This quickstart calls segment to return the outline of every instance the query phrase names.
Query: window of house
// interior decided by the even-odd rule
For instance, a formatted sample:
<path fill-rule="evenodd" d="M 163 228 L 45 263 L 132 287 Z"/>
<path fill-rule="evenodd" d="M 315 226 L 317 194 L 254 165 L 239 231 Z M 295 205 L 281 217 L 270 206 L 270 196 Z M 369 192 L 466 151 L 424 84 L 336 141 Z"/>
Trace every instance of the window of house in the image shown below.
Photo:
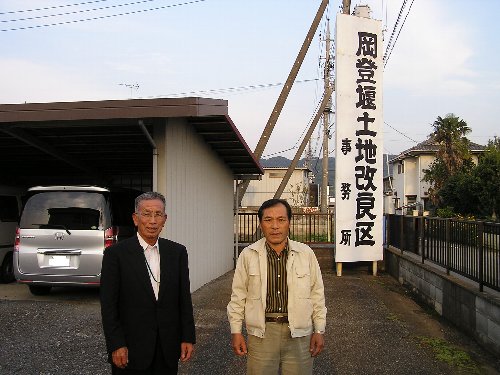
<path fill-rule="evenodd" d="M 398 163 L 398 174 L 404 173 L 404 163 L 400 162 L 402 163 Z"/>
<path fill-rule="evenodd" d="M 287 172 L 283 171 L 278 171 L 276 172 L 270 172 L 269 174 L 269 178 L 283 178 L 285 177 L 285 173 Z"/>
<path fill-rule="evenodd" d="M 406 198 L 406 206 L 408 207 L 407 211 L 407 215 L 411 215 L 413 211 L 413 210 L 417 209 L 416 204 L 416 195 L 407 195 Z"/>

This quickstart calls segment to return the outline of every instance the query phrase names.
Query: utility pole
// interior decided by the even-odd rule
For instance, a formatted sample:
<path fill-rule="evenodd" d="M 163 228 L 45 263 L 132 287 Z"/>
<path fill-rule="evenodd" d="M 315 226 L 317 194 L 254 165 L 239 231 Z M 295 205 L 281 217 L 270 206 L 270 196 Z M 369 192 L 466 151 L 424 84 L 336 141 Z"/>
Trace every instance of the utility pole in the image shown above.
<path fill-rule="evenodd" d="M 309 170 L 308 175 L 308 180 L 309 184 L 311 183 L 313 178 L 311 166 L 312 162 L 312 150 L 311 139 L 309 139 L 307 146 L 306 156 L 305 160 L 305 164 L 304 166 Z M 309 189 L 307 193 L 307 198 L 305 204 L 306 206 L 310 206 L 311 200 L 311 193 Z"/>
<path fill-rule="evenodd" d="M 328 146 L 329 138 L 329 118 L 331 111 L 332 104 L 331 97 L 323 113 L 323 140 L 322 179 L 321 198 L 320 213 L 327 213 L 329 204 L 328 189 L 328 178 L 329 156 L 329 144 Z M 325 93 L 331 86 L 331 69 L 332 65 L 330 51 L 330 32 L 329 19 L 327 19 L 326 42 L 326 49 L 324 71 L 324 81 Z"/>
<path fill-rule="evenodd" d="M 350 10 L 351 0 L 343 0 L 342 3 L 343 4 L 342 7 L 343 14 L 350 14 Z"/>
<path fill-rule="evenodd" d="M 330 0 L 322 0 L 317 12 L 295 61 L 270 116 L 263 132 L 254 151 L 255 158 L 259 161 L 261 157 L 284 105 L 290 91 L 301 66 L 310 45 L 313 39 L 324 12 Z M 239 200 L 238 204 L 239 206 L 248 187 L 250 181 L 246 180 L 241 185 L 239 193 Z"/>

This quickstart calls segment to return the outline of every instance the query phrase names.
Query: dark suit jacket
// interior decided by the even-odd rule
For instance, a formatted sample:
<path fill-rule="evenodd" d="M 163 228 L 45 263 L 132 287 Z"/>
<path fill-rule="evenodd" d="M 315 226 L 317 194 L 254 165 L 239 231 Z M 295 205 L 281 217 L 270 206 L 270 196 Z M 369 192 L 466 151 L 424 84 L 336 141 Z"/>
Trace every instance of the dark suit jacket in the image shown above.
<path fill-rule="evenodd" d="M 103 257 L 100 292 L 102 321 L 108 354 L 121 347 L 127 346 L 129 355 L 128 369 L 145 369 L 151 364 L 155 350 L 156 341 L 159 334 L 165 360 L 170 367 L 176 366 L 180 356 L 180 342 L 195 343 L 195 330 L 189 280 L 188 257 L 186 249 L 183 245 L 165 239 L 159 238 L 160 264 L 160 285 L 158 302 L 156 301 L 147 268 L 143 250 L 136 235 L 105 249 Z"/>

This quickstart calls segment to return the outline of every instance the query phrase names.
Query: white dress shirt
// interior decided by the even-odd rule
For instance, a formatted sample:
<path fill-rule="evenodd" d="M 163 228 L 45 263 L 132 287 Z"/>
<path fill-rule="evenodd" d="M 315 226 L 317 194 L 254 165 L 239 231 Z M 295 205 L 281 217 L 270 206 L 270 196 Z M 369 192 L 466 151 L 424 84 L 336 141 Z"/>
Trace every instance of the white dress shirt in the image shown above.
<path fill-rule="evenodd" d="M 149 245 L 137 232 L 138 239 L 141 246 L 144 250 L 144 254 L 147 262 L 148 272 L 155 296 L 157 301 L 160 285 L 160 257 L 158 239 L 154 246 Z"/>

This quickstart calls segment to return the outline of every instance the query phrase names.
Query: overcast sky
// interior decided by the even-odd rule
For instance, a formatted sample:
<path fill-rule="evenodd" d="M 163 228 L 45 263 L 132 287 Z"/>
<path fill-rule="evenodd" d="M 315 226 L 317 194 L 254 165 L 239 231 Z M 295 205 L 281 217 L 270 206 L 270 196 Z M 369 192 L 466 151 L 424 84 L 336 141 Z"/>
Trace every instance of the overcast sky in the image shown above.
<path fill-rule="evenodd" d="M 285 81 L 321 1 L 317 0 L 122 0 L 44 0 L 0 0 L 0 86 L 0 103 L 12 103 L 196 96 L 227 99 L 229 114 L 253 151 L 281 89 L 280 83 Z M 500 44 L 498 40 L 500 0 L 414 0 L 412 6 L 384 72 L 384 152 L 396 154 L 426 139 L 437 116 L 453 113 L 465 120 L 472 129 L 471 140 L 482 145 L 499 133 L 500 101 Z M 323 18 L 320 26 L 264 154 L 292 157 L 321 97 L 323 89 L 321 68 L 327 19 Z M 383 20 L 387 44 L 403 0 L 353 0 L 351 10 L 357 4 L 367 4 L 373 9 L 373 18 Z M 327 11 L 333 39 L 336 16 L 342 0 L 331 0 Z M 312 144 L 316 155 L 320 155 L 320 143 L 316 132 Z M 401 24 L 412 1 L 408 0 Z M 334 136 L 329 145 L 333 157 Z"/>

